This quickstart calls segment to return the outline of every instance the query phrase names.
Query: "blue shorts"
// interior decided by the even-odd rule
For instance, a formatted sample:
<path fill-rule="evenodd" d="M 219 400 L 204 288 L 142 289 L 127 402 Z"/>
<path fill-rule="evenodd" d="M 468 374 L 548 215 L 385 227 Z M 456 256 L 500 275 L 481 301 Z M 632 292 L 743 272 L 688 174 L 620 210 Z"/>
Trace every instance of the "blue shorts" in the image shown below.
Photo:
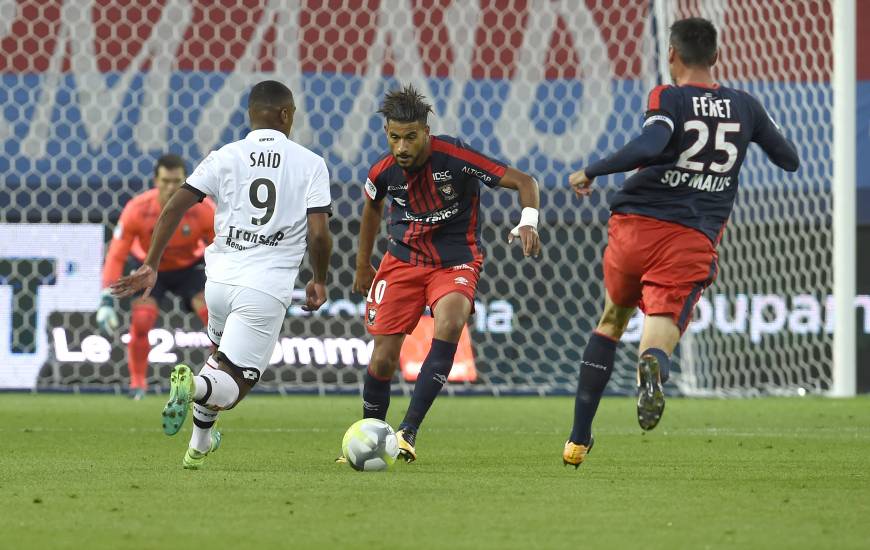
<path fill-rule="evenodd" d="M 168 291 L 182 299 L 184 308 L 189 312 L 193 312 L 192 301 L 193 297 L 204 291 L 206 279 L 204 259 L 186 268 L 175 270 L 159 271 L 157 281 L 150 294 L 158 303 L 162 301 Z M 127 263 L 128 273 L 140 267 L 142 263 L 131 257 Z"/>

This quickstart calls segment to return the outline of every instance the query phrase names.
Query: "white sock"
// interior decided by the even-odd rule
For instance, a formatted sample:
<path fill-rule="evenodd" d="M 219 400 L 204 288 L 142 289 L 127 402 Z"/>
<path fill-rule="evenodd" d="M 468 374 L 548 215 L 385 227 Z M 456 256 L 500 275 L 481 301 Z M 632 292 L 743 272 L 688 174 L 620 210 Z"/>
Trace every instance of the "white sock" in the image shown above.
<path fill-rule="evenodd" d="M 209 451 L 211 447 L 211 431 L 219 413 L 197 403 L 193 403 L 193 430 L 189 446 L 200 452 L 204 453 Z"/>
<path fill-rule="evenodd" d="M 195 388 L 194 395 L 194 400 L 202 404 L 224 409 L 231 407 L 237 401 L 239 394 L 239 388 L 236 382 L 231 375 L 219 369 L 211 368 L 207 365 L 194 379 Z"/>
<path fill-rule="evenodd" d="M 201 376 L 196 375 L 194 378 L 194 393 L 193 398 L 195 401 L 203 398 L 209 392 L 209 385 Z M 201 375 L 204 370 L 208 368 L 217 369 L 218 365 L 213 355 L 209 355 L 203 368 L 201 369 L 200 374 Z"/>

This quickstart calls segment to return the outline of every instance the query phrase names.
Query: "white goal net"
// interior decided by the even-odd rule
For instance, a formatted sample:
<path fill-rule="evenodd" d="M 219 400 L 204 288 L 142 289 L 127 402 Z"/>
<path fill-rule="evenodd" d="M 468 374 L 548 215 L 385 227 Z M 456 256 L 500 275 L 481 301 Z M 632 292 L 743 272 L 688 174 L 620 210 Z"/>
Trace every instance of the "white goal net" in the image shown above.
<path fill-rule="evenodd" d="M 799 148 L 803 167 L 793 176 L 776 170 L 754 149 L 741 172 L 741 191 L 722 246 L 720 278 L 703 297 L 677 358 L 676 386 L 688 395 L 821 392 L 830 385 L 831 279 L 831 17 L 829 1 L 475 0 L 143 0 L 135 3 L 104 0 L 3 0 L 0 9 L 0 387 L 116 389 L 127 386 L 124 335 L 107 338 L 98 333 L 94 318 L 100 288 L 92 281 L 102 261 L 103 247 L 126 201 L 149 187 L 154 160 L 164 152 L 179 153 L 192 168 L 209 150 L 246 134 L 245 91 L 266 77 L 282 80 L 294 91 L 298 108 L 293 138 L 326 158 L 333 179 L 335 252 L 328 305 L 314 316 L 292 307 L 262 388 L 275 391 L 358 392 L 371 349 L 360 314 L 363 298 L 350 293 L 362 186 L 368 168 L 386 149 L 377 108 L 385 90 L 412 82 L 435 103 L 432 132 L 457 135 L 474 147 L 534 175 L 542 185 L 542 258 L 530 262 L 503 240 L 520 215 L 513 193 L 482 191 L 483 234 L 488 254 L 470 329 L 478 381 L 450 385 L 448 392 L 572 394 L 583 346 L 596 323 L 602 301 L 602 254 L 606 241 L 607 199 L 624 177 L 601 178 L 598 193 L 580 202 L 565 187 L 568 173 L 618 147 L 638 133 L 649 88 L 667 79 L 662 70 L 669 21 L 689 15 L 707 16 L 720 28 L 721 60 L 716 73 L 722 83 L 754 92 Z M 152 335 L 150 384 L 164 387 L 173 362 L 201 363 L 207 348 L 200 322 L 171 300 Z M 630 392 L 641 319 L 633 320 L 619 352 L 611 390 Z M 80 231 L 97 223 L 102 231 Z"/>

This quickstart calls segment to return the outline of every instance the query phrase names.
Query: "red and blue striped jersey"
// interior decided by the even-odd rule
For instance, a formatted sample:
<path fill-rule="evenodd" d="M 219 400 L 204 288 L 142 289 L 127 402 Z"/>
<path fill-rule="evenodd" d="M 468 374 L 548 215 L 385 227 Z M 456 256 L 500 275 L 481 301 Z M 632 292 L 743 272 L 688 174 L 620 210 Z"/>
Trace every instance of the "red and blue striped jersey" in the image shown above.
<path fill-rule="evenodd" d="M 448 136 L 432 136 L 429 143 L 430 155 L 423 165 L 413 170 L 403 170 L 389 153 L 371 167 L 365 186 L 367 200 L 379 201 L 389 195 L 390 201 L 388 219 L 389 252 L 398 259 L 413 265 L 433 267 L 450 267 L 483 259 L 483 250 L 480 239 L 479 208 L 480 183 L 495 188 L 505 174 L 506 165 L 490 158 L 464 145 L 459 139 Z"/>

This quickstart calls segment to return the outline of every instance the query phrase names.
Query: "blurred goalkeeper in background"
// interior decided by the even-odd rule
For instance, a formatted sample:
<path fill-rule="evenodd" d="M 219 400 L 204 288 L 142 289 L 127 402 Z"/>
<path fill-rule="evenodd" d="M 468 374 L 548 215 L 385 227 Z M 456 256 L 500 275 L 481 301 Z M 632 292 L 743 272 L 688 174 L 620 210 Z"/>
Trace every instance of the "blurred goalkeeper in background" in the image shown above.
<path fill-rule="evenodd" d="M 171 238 L 160 263 L 157 282 L 149 297 L 133 299 L 132 304 L 128 349 L 128 361 L 130 377 L 130 396 L 134 399 L 141 399 L 147 388 L 148 355 L 151 349 L 148 336 L 158 317 L 158 304 L 168 291 L 182 299 L 185 308 L 197 314 L 203 325 L 207 325 L 208 315 L 203 293 L 206 280 L 203 261 L 204 249 L 214 238 L 214 204 L 210 201 L 203 201 L 186 212 L 182 221 Z M 157 160 L 154 173 L 154 188 L 131 199 L 125 206 L 113 233 L 102 275 L 103 292 L 96 320 L 106 334 L 113 334 L 120 324 L 115 301 L 107 288 L 121 276 L 126 264 L 129 273 L 141 265 L 146 256 L 157 220 L 163 208 L 187 178 L 184 161 L 178 155 L 167 154 Z"/>
<path fill-rule="evenodd" d="M 637 373 L 637 417 L 641 429 L 652 430 L 658 423 L 666 406 L 662 386 L 668 379 L 671 354 L 688 325 L 700 296 L 718 275 L 718 246 L 736 197 L 739 172 L 750 142 L 758 143 L 770 161 L 786 171 L 797 171 L 799 160 L 795 147 L 781 132 L 760 103 L 748 93 L 718 85 L 711 72 L 718 58 L 717 31 L 710 21 L 698 17 L 677 21 L 670 29 L 669 68 L 674 85 L 657 86 L 650 94 L 641 134 L 616 153 L 568 176 L 569 182 L 579 198 L 590 194 L 594 177 L 638 169 L 611 199 L 607 247 L 603 257 L 606 294 L 603 314 L 583 353 L 575 401 L 574 426 L 563 451 L 563 463 L 580 466 L 593 444 L 591 424 L 612 371 L 617 344 L 638 306 L 645 314 Z"/>

